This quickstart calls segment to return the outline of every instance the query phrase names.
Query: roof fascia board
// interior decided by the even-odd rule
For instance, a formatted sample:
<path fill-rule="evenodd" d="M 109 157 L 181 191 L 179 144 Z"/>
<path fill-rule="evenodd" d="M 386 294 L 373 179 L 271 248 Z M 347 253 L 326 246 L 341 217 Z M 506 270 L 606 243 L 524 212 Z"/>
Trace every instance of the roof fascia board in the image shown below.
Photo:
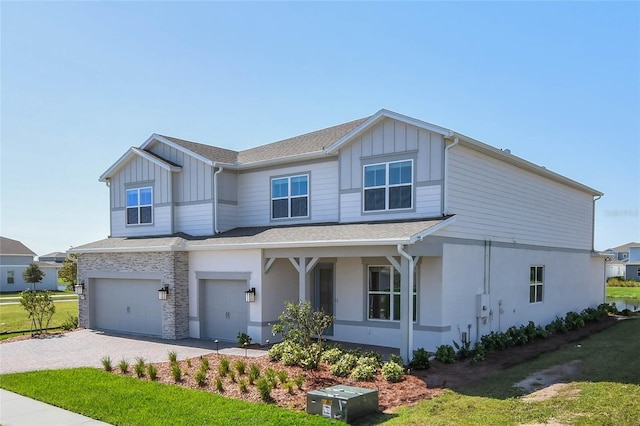
<path fill-rule="evenodd" d="M 554 172 L 544 167 L 535 164 L 509 153 L 459 133 L 453 132 L 452 137 L 457 137 L 461 144 L 513 165 L 558 182 L 595 196 L 603 196 L 604 193 Z"/>
<path fill-rule="evenodd" d="M 132 156 L 137 155 L 169 171 L 180 171 L 181 167 L 172 165 L 163 161 L 156 157 L 149 154 L 140 148 L 130 147 L 116 162 L 99 177 L 99 182 L 104 182 L 118 170 L 127 162 L 129 161 Z"/>
<path fill-rule="evenodd" d="M 331 154 L 336 152 L 344 145 L 354 138 L 368 130 L 381 120 L 387 118 L 399 121 L 436 133 L 440 134 L 446 137 L 450 137 L 454 134 L 451 130 L 426 122 L 385 109 L 382 109 L 373 115 L 363 123 L 325 149 L 326 153 Z"/>
<path fill-rule="evenodd" d="M 417 241 L 421 241 L 426 237 L 432 234 L 453 223 L 456 221 L 456 216 L 451 216 L 443 221 L 420 232 L 414 235 L 409 238 L 409 244 L 413 244 L 417 242 Z"/>

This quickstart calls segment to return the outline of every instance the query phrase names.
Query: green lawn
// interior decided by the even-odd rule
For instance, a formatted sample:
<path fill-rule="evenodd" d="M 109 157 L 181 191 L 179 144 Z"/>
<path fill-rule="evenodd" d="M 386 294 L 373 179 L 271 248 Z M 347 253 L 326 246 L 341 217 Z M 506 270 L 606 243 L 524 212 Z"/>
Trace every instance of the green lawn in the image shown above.
<path fill-rule="evenodd" d="M 6 331 L 10 332 L 21 330 L 30 330 L 30 321 L 24 308 L 19 304 L 0 304 L 0 332 L 3 333 Z M 58 327 L 67 319 L 69 315 L 78 316 L 78 303 L 76 299 L 73 301 L 64 301 L 54 302 L 56 307 L 56 312 L 52 318 L 49 327 Z M 0 340 L 14 336 L 11 334 L 1 334 Z"/>
<path fill-rule="evenodd" d="M 609 287 L 609 285 L 606 289 L 606 298 L 627 299 L 640 299 L 640 287 Z"/>
<path fill-rule="evenodd" d="M 555 422 L 568 425 L 637 425 L 640 411 L 640 363 L 637 358 L 640 351 L 640 318 L 625 320 L 606 330 L 569 348 L 542 356 L 531 362 L 521 364 L 475 386 L 458 392 L 446 391 L 443 396 L 389 413 L 370 416 L 355 424 L 362 425 L 513 425 Z M 113 424 L 132 425 L 197 424 L 327 424 L 325 419 L 294 413 L 265 404 L 253 404 L 229 399 L 205 392 L 156 383 L 105 373 L 95 369 L 74 369 L 15 374 L 0 376 L 0 387 L 69 409 Z M 548 400 L 537 402 L 526 402 L 520 399 L 512 384 L 541 369 L 580 358 L 583 363 L 582 373 L 562 392 Z"/>

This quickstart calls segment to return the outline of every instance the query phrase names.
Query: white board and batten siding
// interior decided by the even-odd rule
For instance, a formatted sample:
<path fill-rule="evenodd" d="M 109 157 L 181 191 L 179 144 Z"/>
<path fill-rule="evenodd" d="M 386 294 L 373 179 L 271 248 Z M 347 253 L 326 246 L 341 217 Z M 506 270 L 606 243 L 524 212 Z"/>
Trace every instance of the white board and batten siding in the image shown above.
<path fill-rule="evenodd" d="M 337 161 L 332 160 L 271 169 L 243 172 L 238 175 L 238 190 L 237 227 L 318 222 L 334 222 L 338 220 L 338 172 Z M 301 219 L 271 220 L 270 215 L 271 193 L 271 179 L 275 177 L 298 175 L 296 174 L 309 174 L 310 217 Z"/>
<path fill-rule="evenodd" d="M 355 139 L 340 151 L 340 222 L 360 221 L 364 219 L 378 220 L 391 219 L 404 219 L 439 216 L 442 211 L 442 192 L 444 141 L 442 135 L 430 132 L 409 124 L 390 119 L 387 119 Z M 405 159 L 414 159 L 414 205 L 412 210 L 407 212 L 396 211 L 385 213 L 363 214 L 363 165 L 379 162 L 398 161 Z"/>
<path fill-rule="evenodd" d="M 593 195 L 519 168 L 462 146 L 450 150 L 448 184 L 448 213 L 457 215 L 457 221 L 439 232 L 439 236 L 500 241 L 554 247 L 560 247 L 591 250 L 592 243 Z"/>

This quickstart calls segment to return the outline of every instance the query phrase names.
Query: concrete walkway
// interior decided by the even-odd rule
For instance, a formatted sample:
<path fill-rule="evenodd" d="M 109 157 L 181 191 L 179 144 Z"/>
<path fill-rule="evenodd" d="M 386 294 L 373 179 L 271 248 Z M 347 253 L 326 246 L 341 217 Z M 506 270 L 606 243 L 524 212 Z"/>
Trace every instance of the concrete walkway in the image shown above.
<path fill-rule="evenodd" d="M 0 344 L 0 374 L 14 373 L 50 369 L 56 369 L 80 367 L 93 367 L 102 368 L 101 358 L 109 356 L 114 366 L 124 359 L 133 364 L 136 357 L 143 357 L 147 363 L 167 362 L 169 351 L 175 351 L 180 360 L 218 352 L 222 354 L 255 357 L 266 355 L 266 350 L 237 348 L 235 343 L 193 339 L 188 339 L 173 341 L 159 339 L 128 336 L 89 330 L 80 330 L 72 332 L 38 339 L 32 339 Z M 0 425 L 7 426 L 66 425 L 108 425 L 105 423 L 0 389 Z"/>

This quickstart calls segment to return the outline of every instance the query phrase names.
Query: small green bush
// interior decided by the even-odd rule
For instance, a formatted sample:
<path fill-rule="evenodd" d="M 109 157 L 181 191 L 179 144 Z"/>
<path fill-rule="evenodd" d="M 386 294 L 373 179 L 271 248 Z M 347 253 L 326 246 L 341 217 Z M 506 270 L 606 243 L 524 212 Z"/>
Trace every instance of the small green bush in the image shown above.
<path fill-rule="evenodd" d="M 247 334 L 243 332 L 239 332 L 237 336 L 237 340 L 238 344 L 242 347 L 246 343 L 247 345 L 251 344 L 252 338 Z"/>
<path fill-rule="evenodd" d="M 236 370 L 239 375 L 243 375 L 245 374 L 246 366 L 246 362 L 243 360 L 236 360 L 233 365 L 235 370 Z"/>
<path fill-rule="evenodd" d="M 285 370 L 278 370 L 276 374 L 278 379 L 281 384 L 284 384 L 289 381 L 289 376 L 287 371 Z"/>
<path fill-rule="evenodd" d="M 423 348 L 419 348 L 414 352 L 414 356 L 412 360 L 410 365 L 415 369 L 419 370 L 424 369 L 428 369 L 430 366 L 430 356 L 428 352 Z"/>
<path fill-rule="evenodd" d="M 391 354 L 389 360 L 389 362 L 393 362 L 401 366 L 405 365 L 404 364 L 403 357 L 398 354 Z"/>
<path fill-rule="evenodd" d="M 179 365 L 177 363 L 173 363 L 171 366 L 171 374 L 175 383 L 179 383 L 181 380 L 182 376 L 182 372 Z"/>
<path fill-rule="evenodd" d="M 382 374 L 386 381 L 394 383 L 399 382 L 403 379 L 403 375 L 404 371 L 402 366 L 396 362 L 390 361 L 382 365 Z"/>
<path fill-rule="evenodd" d="M 333 347 L 324 351 L 323 352 L 321 356 L 321 361 L 328 364 L 334 364 L 343 356 L 344 352 L 341 348 L 337 347 Z"/>
<path fill-rule="evenodd" d="M 301 390 L 305 382 L 306 378 L 302 373 L 294 378 L 294 382 L 298 388 L 299 389 Z"/>
<path fill-rule="evenodd" d="M 272 346 L 268 351 L 268 355 L 270 360 L 273 361 L 280 361 L 284 352 L 285 348 L 285 342 L 281 342 L 273 345 Z"/>
<path fill-rule="evenodd" d="M 565 324 L 568 330 L 573 330 L 584 326 L 585 322 L 581 315 L 575 312 L 571 311 L 566 313 L 565 320 Z"/>
<path fill-rule="evenodd" d="M 130 364 L 123 358 L 119 363 L 119 368 L 122 374 L 127 374 Z"/>
<path fill-rule="evenodd" d="M 272 389 L 275 389 L 277 386 L 278 380 L 277 376 L 277 372 L 273 369 L 271 368 L 267 368 L 264 373 L 264 377 L 267 382 L 268 382 Z"/>
<path fill-rule="evenodd" d="M 473 363 L 476 363 L 480 361 L 484 361 L 486 358 L 486 351 L 484 346 L 481 342 L 477 342 L 475 346 L 473 351 L 472 360 Z"/>
<path fill-rule="evenodd" d="M 253 385 L 256 380 L 260 377 L 260 367 L 255 364 L 251 364 L 249 370 L 248 376 L 249 384 Z"/>
<path fill-rule="evenodd" d="M 74 330 L 78 328 L 78 323 L 79 321 L 78 316 L 72 316 L 71 314 L 67 313 L 68 318 L 61 324 L 61 328 L 66 331 Z"/>
<path fill-rule="evenodd" d="M 550 333 L 565 333 L 569 330 L 568 329 L 563 318 L 557 317 L 544 328 Z"/>
<path fill-rule="evenodd" d="M 607 286 L 612 287 L 640 287 L 640 281 L 630 280 L 628 280 L 624 277 L 611 277 L 607 279 Z"/>
<path fill-rule="evenodd" d="M 334 364 L 331 367 L 331 373 L 338 377 L 344 377 L 348 376 L 356 365 L 359 358 L 355 355 L 350 353 L 346 353 Z"/>
<path fill-rule="evenodd" d="M 205 371 L 210 369 L 209 360 L 207 357 L 201 357 L 201 369 L 205 370 Z"/>
<path fill-rule="evenodd" d="M 144 376 L 145 370 L 145 360 L 141 357 L 136 357 L 136 362 L 134 366 L 134 371 L 137 377 L 140 378 Z"/>
<path fill-rule="evenodd" d="M 150 380 L 155 381 L 157 378 L 157 368 L 152 364 L 148 364 L 147 367 L 147 374 Z"/>
<path fill-rule="evenodd" d="M 293 395 L 294 393 L 294 383 L 289 381 L 286 382 L 282 384 L 288 394 Z"/>
<path fill-rule="evenodd" d="M 215 387 L 218 392 L 222 393 L 224 392 L 224 388 L 222 379 L 219 375 L 215 380 Z"/>
<path fill-rule="evenodd" d="M 272 388 L 271 385 L 267 379 L 262 377 L 256 381 L 256 386 L 260 395 L 260 396 L 263 401 L 268 403 L 272 401 L 271 392 Z"/>
<path fill-rule="evenodd" d="M 351 371 L 350 377 L 354 380 L 359 381 L 371 381 L 375 375 L 377 371 L 376 367 L 373 366 L 371 362 L 365 362 L 358 365 Z"/>
<path fill-rule="evenodd" d="M 206 370 L 201 369 L 196 372 L 194 378 L 197 384 L 201 387 L 205 385 L 206 381 L 206 374 L 207 376 Z"/>
<path fill-rule="evenodd" d="M 436 348 L 435 359 L 440 362 L 447 364 L 454 363 L 456 360 L 456 355 L 455 351 L 453 347 L 449 345 L 441 345 Z"/>
<path fill-rule="evenodd" d="M 168 354 L 168 358 L 170 363 L 176 363 L 177 361 L 177 352 L 173 351 L 169 351 Z"/>
<path fill-rule="evenodd" d="M 230 370 L 230 366 L 229 361 L 226 357 L 222 357 L 224 358 L 221 358 L 219 363 L 218 366 L 218 372 L 221 377 L 226 377 Z"/>
<path fill-rule="evenodd" d="M 240 392 L 245 393 L 248 391 L 247 382 L 247 380 L 245 379 L 239 379 L 238 381 L 238 385 Z"/>
<path fill-rule="evenodd" d="M 112 362 L 109 356 L 106 356 L 101 359 L 101 362 L 105 371 L 107 372 L 111 372 L 113 368 L 112 366 Z"/>

